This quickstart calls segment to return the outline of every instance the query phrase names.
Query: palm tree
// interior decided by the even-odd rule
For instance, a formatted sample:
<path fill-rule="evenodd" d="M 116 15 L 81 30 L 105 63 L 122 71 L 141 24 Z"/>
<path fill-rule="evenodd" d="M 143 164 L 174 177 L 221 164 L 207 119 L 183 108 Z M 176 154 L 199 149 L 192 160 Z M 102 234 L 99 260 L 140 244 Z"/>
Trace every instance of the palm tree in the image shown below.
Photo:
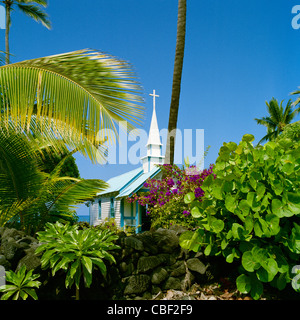
<path fill-rule="evenodd" d="M 173 77 L 172 93 L 171 100 L 169 116 L 168 130 L 166 150 L 165 159 L 165 164 L 174 164 L 174 157 L 175 141 L 177 124 L 179 105 L 181 85 L 181 81 L 183 65 L 185 43 L 186 23 L 186 0 L 178 0 L 178 9 L 177 30 L 177 34 L 176 47 Z"/>
<path fill-rule="evenodd" d="M 78 149 L 84 156 L 88 156 L 93 163 L 101 162 L 103 155 L 103 149 L 99 148 L 107 138 L 113 142 L 118 137 L 117 126 L 125 126 L 130 130 L 134 128 L 136 124 L 140 124 L 144 114 L 144 108 L 138 104 L 144 102 L 141 96 L 142 90 L 129 64 L 118 59 L 94 50 L 80 50 L 74 52 L 25 61 L 7 65 L 0 67 L 0 95 L 1 117 L 5 123 L 12 121 L 17 125 L 28 135 L 39 141 L 47 140 L 51 146 L 59 150 L 67 145 L 71 150 Z"/>
<path fill-rule="evenodd" d="M 29 231 L 35 231 L 41 227 L 47 222 L 60 219 L 67 220 L 71 218 L 75 206 L 96 196 L 96 194 L 107 187 L 106 183 L 97 179 L 84 179 L 68 177 L 61 177 L 60 173 L 67 156 L 60 162 L 50 174 L 43 172 L 40 166 L 40 153 L 36 145 L 26 137 L 20 129 L 10 122 L 7 127 L 3 124 L 0 129 L 0 226 L 4 225 L 13 218 L 20 219 L 21 226 Z M 70 151 L 68 157 L 73 153 Z"/>
<path fill-rule="evenodd" d="M 271 141 L 278 137 L 279 134 L 284 130 L 285 126 L 289 124 L 295 117 L 300 111 L 300 108 L 293 110 L 293 103 L 290 99 L 284 109 L 282 100 L 279 106 L 277 99 L 273 98 L 270 102 L 266 102 L 267 108 L 269 115 L 260 119 L 255 118 L 256 122 L 267 127 L 267 134 L 260 140 L 258 144 L 264 141 Z"/>
<path fill-rule="evenodd" d="M 46 13 L 42 10 L 40 6 L 47 7 L 47 0 L 1 0 L 4 4 L 6 12 L 6 30 L 5 35 L 6 57 L 6 64 L 9 64 L 9 57 L 10 53 L 9 44 L 9 35 L 11 23 L 11 11 L 14 10 L 14 6 L 17 6 L 22 12 L 36 21 L 42 23 L 45 27 L 49 29 L 51 28 L 51 24 Z"/>

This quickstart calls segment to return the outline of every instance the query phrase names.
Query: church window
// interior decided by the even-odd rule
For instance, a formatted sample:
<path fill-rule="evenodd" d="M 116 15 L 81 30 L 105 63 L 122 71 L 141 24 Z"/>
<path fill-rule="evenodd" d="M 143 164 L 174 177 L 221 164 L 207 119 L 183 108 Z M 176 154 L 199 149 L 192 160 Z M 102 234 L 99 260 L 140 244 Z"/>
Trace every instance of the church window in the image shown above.
<path fill-rule="evenodd" d="M 98 204 L 98 218 L 100 221 L 101 217 L 101 199 L 99 199 Z"/>
<path fill-rule="evenodd" d="M 111 198 L 110 205 L 110 217 L 113 218 L 115 217 L 115 213 L 114 202 L 114 198 Z"/>

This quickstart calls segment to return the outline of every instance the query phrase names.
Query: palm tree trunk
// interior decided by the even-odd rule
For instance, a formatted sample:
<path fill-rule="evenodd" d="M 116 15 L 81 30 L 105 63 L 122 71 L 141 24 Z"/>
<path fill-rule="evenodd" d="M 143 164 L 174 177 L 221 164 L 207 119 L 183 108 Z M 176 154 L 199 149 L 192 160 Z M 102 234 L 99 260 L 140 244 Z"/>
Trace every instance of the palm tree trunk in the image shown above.
<path fill-rule="evenodd" d="M 172 92 L 170 108 L 168 128 L 168 132 L 166 150 L 164 164 L 174 164 L 174 157 L 175 141 L 177 124 L 178 114 L 180 95 L 181 85 L 181 81 L 183 65 L 185 43 L 186 25 L 186 0 L 178 0 L 178 9 L 177 32 L 176 49 L 174 66 L 173 79 Z"/>
<path fill-rule="evenodd" d="M 80 300 L 79 290 L 76 285 L 76 295 L 75 300 Z"/>
<path fill-rule="evenodd" d="M 10 53 L 9 48 L 9 40 L 10 22 L 10 14 L 12 2 L 10 1 L 5 1 L 6 17 L 6 22 L 5 39 L 5 63 L 8 64 L 10 63 L 9 58 Z"/>

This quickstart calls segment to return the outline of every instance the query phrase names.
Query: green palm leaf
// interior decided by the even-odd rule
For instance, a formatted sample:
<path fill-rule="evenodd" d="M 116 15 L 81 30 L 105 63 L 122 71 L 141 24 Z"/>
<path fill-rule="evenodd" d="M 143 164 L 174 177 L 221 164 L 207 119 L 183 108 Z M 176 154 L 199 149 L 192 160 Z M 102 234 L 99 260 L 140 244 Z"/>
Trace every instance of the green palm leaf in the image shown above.
<path fill-rule="evenodd" d="M 73 141 L 74 145 L 90 145 L 97 147 L 107 138 L 111 141 L 115 141 L 114 136 L 118 137 L 117 126 L 127 127 L 129 131 L 141 123 L 144 115 L 144 108 L 140 105 L 143 101 L 141 94 L 141 88 L 129 64 L 105 54 L 92 50 L 80 50 L 74 52 L 25 61 L 0 67 L 0 101 L 3 109 L 2 117 L 6 122 L 10 117 L 17 123 L 21 124 L 22 129 L 29 131 L 32 117 L 36 117 L 42 131 L 45 124 L 50 124 L 54 137 L 63 138 L 67 141 Z M 90 156 L 87 150 L 84 154 Z"/>
<path fill-rule="evenodd" d="M 43 11 L 42 9 L 37 6 L 33 4 L 24 4 L 25 1 L 22 2 L 24 3 L 18 3 L 17 5 L 20 10 L 25 14 L 30 17 L 34 19 L 35 21 L 40 22 L 47 28 L 50 29 L 51 27 L 51 23 L 49 19 L 48 18 L 48 14 Z"/>

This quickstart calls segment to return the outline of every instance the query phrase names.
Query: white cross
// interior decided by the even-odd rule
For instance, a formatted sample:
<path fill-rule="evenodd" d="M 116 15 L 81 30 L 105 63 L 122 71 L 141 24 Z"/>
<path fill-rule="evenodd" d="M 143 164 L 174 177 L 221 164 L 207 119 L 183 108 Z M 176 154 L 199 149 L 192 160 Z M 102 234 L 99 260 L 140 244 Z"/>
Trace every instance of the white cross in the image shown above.
<path fill-rule="evenodd" d="M 158 97 L 160 96 L 155 94 L 155 90 L 153 90 L 153 93 L 148 95 L 153 96 L 153 107 L 155 110 L 155 105 L 156 97 Z"/>

